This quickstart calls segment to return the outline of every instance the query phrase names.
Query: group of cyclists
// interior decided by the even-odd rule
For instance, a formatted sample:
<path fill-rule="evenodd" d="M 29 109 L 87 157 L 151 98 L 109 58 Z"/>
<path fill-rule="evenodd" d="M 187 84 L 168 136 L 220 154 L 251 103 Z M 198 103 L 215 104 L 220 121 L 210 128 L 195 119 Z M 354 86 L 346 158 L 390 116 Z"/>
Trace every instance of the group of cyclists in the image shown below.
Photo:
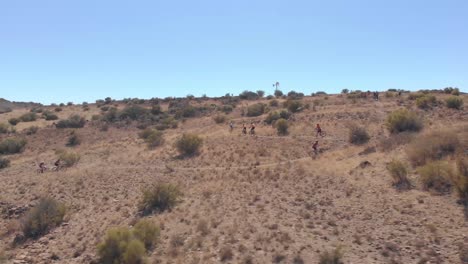
<path fill-rule="evenodd" d="M 316 129 L 315 127 L 316 133 L 316 137 L 320 136 L 323 137 L 325 136 L 320 125 L 321 124 L 316 124 Z M 313 143 L 312 148 L 313 152 L 316 156 L 318 154 L 319 150 L 319 141 L 317 140 Z M 253 136 L 255 135 L 255 123 L 253 122 L 252 121 L 249 127 L 249 134 Z M 243 122 L 242 129 L 242 133 L 243 135 L 247 135 L 247 125 L 244 123 Z M 234 124 L 232 120 L 229 124 L 230 131 L 231 133 L 234 129 Z"/>
<path fill-rule="evenodd" d="M 44 161 L 43 161 L 39 163 L 39 167 L 37 171 L 39 173 L 43 173 L 48 170 L 48 169 Z M 54 162 L 54 165 L 51 170 L 53 171 L 57 171 L 60 170 L 62 164 L 60 159 L 59 159 Z"/>

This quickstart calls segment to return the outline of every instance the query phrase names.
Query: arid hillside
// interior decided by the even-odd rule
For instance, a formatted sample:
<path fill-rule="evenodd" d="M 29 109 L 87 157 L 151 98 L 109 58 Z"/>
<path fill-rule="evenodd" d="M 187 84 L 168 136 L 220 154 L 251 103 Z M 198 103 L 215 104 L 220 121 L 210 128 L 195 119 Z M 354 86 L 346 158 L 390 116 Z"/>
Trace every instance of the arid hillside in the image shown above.
<path fill-rule="evenodd" d="M 22 107 L 0 115 L 0 263 L 126 263 L 324 263 L 468 263 L 468 228 L 466 214 L 468 202 L 468 96 L 434 92 L 421 93 L 380 92 L 379 101 L 364 93 L 304 96 L 294 93 L 276 98 L 257 97 L 252 93 L 243 93 L 241 97 L 164 99 L 114 101 L 110 97 L 92 104 Z M 255 136 L 248 133 L 252 122 L 255 126 Z M 321 126 L 323 135 L 316 135 L 316 124 Z M 311 147 L 317 140 L 319 145 L 315 153 Z M 55 160 L 60 159 L 58 170 L 53 169 Z M 243 123 L 247 128 L 247 135 L 242 134 Z M 43 171 L 38 167 L 42 161 L 46 165 Z"/>

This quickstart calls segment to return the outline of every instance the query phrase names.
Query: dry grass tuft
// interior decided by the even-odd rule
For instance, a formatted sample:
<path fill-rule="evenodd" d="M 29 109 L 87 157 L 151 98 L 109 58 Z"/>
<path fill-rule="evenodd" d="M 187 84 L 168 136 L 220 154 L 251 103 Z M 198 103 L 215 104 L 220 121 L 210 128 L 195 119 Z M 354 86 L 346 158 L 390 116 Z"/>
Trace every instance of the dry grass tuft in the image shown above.
<path fill-rule="evenodd" d="M 460 141 L 455 133 L 448 131 L 439 131 L 420 137 L 415 140 L 408 146 L 407 150 L 407 154 L 410 161 L 413 165 L 418 166 L 424 165 L 426 163 L 431 160 L 437 160 L 449 155 L 455 154 L 459 146 Z"/>
<path fill-rule="evenodd" d="M 421 181 L 425 190 L 432 190 L 439 194 L 450 193 L 452 186 L 452 182 L 450 181 L 454 178 L 454 173 L 451 167 L 447 163 L 440 161 L 436 161 L 425 164 L 423 167 L 418 168 L 418 172 L 421 177 Z"/>
<path fill-rule="evenodd" d="M 398 160 L 393 160 L 387 165 L 387 169 L 390 173 L 393 179 L 393 186 L 400 190 L 406 190 L 411 189 L 412 186 L 410 181 L 407 176 L 408 172 L 406 165 L 402 162 Z"/>
<path fill-rule="evenodd" d="M 157 184 L 153 186 L 143 190 L 143 195 L 141 200 L 138 206 L 139 211 L 144 215 L 150 214 L 154 212 L 161 212 L 172 209 L 180 200 L 182 193 L 177 186 L 170 184 L 161 183 L 163 184 Z"/>
<path fill-rule="evenodd" d="M 66 211 L 65 206 L 58 202 L 52 198 L 42 198 L 36 206 L 29 211 L 21 220 L 21 228 L 23 233 L 26 238 L 37 238 L 47 233 L 51 229 L 59 225 L 63 220 Z"/>
<path fill-rule="evenodd" d="M 387 118 L 386 125 L 388 129 L 391 133 L 398 133 L 406 131 L 417 132 L 423 128 L 423 124 L 422 120 L 418 117 L 416 113 L 408 111 L 407 109 L 399 109 L 389 114 Z"/>

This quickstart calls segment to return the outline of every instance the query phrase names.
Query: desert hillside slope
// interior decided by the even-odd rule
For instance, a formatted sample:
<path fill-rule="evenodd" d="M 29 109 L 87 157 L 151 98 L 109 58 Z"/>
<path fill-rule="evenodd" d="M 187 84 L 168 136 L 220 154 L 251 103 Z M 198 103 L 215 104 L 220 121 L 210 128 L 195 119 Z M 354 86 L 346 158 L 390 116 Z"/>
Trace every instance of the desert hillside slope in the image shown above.
<path fill-rule="evenodd" d="M 9 127 L 8 120 L 30 113 L 30 108 L 16 108 L 0 115 L 0 121 L 9 131 L 0 135 L 0 140 L 24 138 L 27 142 L 22 152 L 1 156 L 10 161 L 9 166 L 0 170 L 0 263 L 99 263 L 97 247 L 111 227 L 131 227 L 142 218 L 149 219 L 160 227 L 160 238 L 146 255 L 147 263 L 318 263 L 325 253 L 339 249 L 342 263 L 468 263 L 468 226 L 456 184 L 448 182 L 447 191 L 435 191 L 423 184 L 419 168 L 424 165 L 410 159 L 408 152 L 414 142 L 434 133 L 441 133 L 457 138 L 456 146 L 437 157 L 457 174 L 456 161 L 466 158 L 468 147 L 468 95 L 459 95 L 465 102 L 465 108 L 452 109 L 445 106 L 446 94 L 434 94 L 436 101 L 419 107 L 405 92 L 400 97 L 396 94 L 381 94 L 379 102 L 369 98 L 350 98 L 346 95 L 325 95 L 295 99 L 302 105 L 289 118 L 288 135 L 278 135 L 276 128 L 263 122 L 271 112 L 279 111 L 288 98 L 232 101 L 194 98 L 177 106 L 169 100 L 134 102 L 138 107 L 163 112 L 176 111 L 171 124 L 162 131 L 164 143 L 151 149 L 139 135 L 144 127 L 158 127 L 158 124 L 131 118 L 117 121 L 102 118 L 111 111 L 121 111 L 132 105 L 132 101 L 104 102 L 86 105 L 42 106 L 35 121 L 23 122 Z M 42 197 L 51 197 L 66 206 L 64 221 L 37 238 L 22 238 L 23 219 Z M 179 187 L 183 195 L 173 209 L 142 216 L 138 208 L 143 189 L 159 183 L 169 183 Z M 425 126 L 419 132 L 390 134 L 385 123 L 390 113 L 403 108 L 415 113 Z M 180 156 L 174 143 L 185 133 L 196 134 L 204 140 L 198 155 Z M 392 160 L 399 160 L 406 164 L 412 188 L 404 189 L 393 186 L 394 181 L 387 167 Z M 80 161 L 65 170 L 38 172 L 38 164 L 43 160 L 49 168 L 63 151 L 80 155 Z M 370 136 L 369 142 L 358 145 L 349 142 L 349 132 L 352 125 L 363 126 Z M 54 124 L 76 113 L 87 120 L 83 128 L 56 128 Z M 266 105 L 265 114 L 247 117 L 249 107 L 259 103 Z M 243 122 L 249 126 L 252 121 L 256 123 L 256 136 L 242 135 L 241 129 Z M 193 106 L 197 113 L 180 114 L 176 107 Z M 45 110 L 58 116 L 58 120 L 46 120 L 40 116 Z M 79 138 L 80 144 L 67 146 L 72 131 Z M 314 129 L 318 122 L 327 135 L 316 137 Z M 319 141 L 319 154 L 313 154 L 311 147 L 315 140 Z M 220 111 L 225 104 L 235 105 L 233 110 Z M 233 131 L 228 130 L 231 119 L 235 126 Z M 213 121 L 217 116 L 226 120 Z"/>

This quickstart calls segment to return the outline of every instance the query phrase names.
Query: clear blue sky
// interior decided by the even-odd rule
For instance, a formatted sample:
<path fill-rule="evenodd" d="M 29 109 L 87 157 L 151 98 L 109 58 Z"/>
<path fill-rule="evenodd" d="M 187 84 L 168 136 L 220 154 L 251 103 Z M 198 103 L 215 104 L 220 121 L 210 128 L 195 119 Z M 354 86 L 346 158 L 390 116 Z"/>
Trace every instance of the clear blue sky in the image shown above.
<path fill-rule="evenodd" d="M 244 90 L 264 90 L 271 94 L 273 82 L 280 81 L 282 91 L 296 90 L 309 94 L 315 91 L 339 92 L 343 88 L 368 90 L 440 88 L 453 85 L 467 92 L 468 82 L 468 1 L 464 0 L 333 0 L 327 1 L 305 0 L 301 1 L 251 0 L 222 1 L 216 0 L 182 1 L 53 0 L 13 0 L 0 2 L 0 96 L 10 100 L 48 103 L 93 101 L 108 96 L 115 98 L 136 97 L 143 98 L 194 95 L 220 96 L 229 93 L 237 94 Z"/>

